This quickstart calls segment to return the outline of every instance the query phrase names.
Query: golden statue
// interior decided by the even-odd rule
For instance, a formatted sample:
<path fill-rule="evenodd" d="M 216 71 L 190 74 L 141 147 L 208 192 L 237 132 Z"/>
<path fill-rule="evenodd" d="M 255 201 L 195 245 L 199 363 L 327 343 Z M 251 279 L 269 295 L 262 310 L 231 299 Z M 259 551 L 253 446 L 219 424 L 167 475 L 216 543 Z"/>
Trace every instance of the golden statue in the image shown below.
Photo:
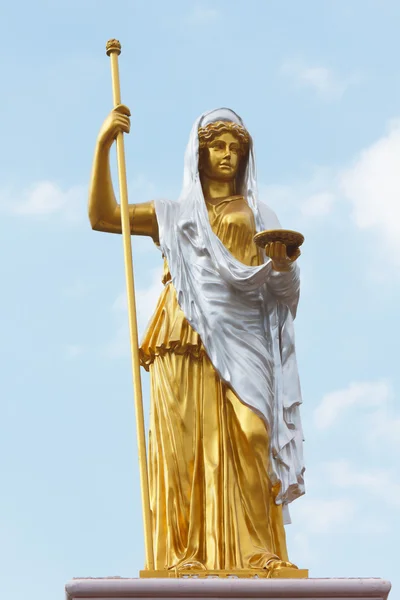
<path fill-rule="evenodd" d="M 299 294 L 298 247 L 289 248 L 281 241 L 270 241 L 262 251 L 253 240 L 257 232 L 281 227 L 272 211 L 257 200 L 252 140 L 241 119 L 230 109 L 220 109 L 203 114 L 194 125 L 186 152 L 183 190 L 178 202 L 156 201 L 129 205 L 130 234 L 150 236 L 161 249 L 164 261 L 164 288 L 140 346 L 140 363 L 151 375 L 151 410 L 148 457 L 152 544 L 155 570 L 181 572 L 249 572 L 262 569 L 271 575 L 281 569 L 297 570 L 288 560 L 283 519 L 289 502 L 303 493 L 302 433 L 298 410 L 300 397 L 292 329 Z M 130 130 L 130 110 L 119 103 L 105 119 L 97 138 L 89 198 L 89 217 L 93 230 L 121 234 L 121 209 L 115 198 L 109 164 L 110 149 L 115 139 Z"/>

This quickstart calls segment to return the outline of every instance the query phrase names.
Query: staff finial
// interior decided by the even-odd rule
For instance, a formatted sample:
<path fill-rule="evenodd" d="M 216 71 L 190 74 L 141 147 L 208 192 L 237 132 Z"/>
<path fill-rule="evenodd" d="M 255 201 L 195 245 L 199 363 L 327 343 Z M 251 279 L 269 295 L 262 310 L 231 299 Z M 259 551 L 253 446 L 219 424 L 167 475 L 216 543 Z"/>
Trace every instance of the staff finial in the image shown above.
<path fill-rule="evenodd" d="M 115 39 L 110 39 L 106 44 L 106 53 L 109 57 L 111 53 L 116 52 L 118 56 L 119 55 L 121 54 L 121 45 L 119 41 Z"/>

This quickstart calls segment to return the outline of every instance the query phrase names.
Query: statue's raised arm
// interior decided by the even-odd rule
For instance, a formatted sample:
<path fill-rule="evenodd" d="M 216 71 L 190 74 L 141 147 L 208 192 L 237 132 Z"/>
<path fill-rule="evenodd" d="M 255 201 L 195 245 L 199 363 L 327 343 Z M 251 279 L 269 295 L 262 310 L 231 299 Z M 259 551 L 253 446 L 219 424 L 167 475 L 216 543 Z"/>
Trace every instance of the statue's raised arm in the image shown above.
<path fill-rule="evenodd" d="M 114 193 L 110 167 L 110 150 L 112 145 L 120 132 L 129 133 L 130 129 L 130 112 L 128 106 L 120 105 L 111 111 L 104 121 L 100 129 L 96 143 L 89 194 L 89 218 L 92 228 L 99 231 L 121 234 L 121 210 Z M 154 241 L 158 242 L 158 229 L 154 201 L 136 204 L 129 204 L 129 214 L 132 234 L 152 237 Z"/>

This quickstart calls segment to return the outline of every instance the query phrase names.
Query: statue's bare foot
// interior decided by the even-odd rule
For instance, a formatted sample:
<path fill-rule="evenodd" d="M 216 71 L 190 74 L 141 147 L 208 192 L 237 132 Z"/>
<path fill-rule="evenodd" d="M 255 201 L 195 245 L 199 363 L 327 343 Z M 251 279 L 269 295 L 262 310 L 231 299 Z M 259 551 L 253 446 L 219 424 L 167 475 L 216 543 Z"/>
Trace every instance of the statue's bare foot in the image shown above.
<path fill-rule="evenodd" d="M 284 561 L 277 558 L 273 558 L 273 559 L 268 560 L 264 568 L 271 574 L 284 568 L 298 569 L 298 567 L 292 563 L 288 561 Z"/>
<path fill-rule="evenodd" d="M 176 568 L 179 571 L 204 571 L 207 569 L 206 568 L 201 562 L 192 560 L 194 561 L 190 561 L 179 564 Z"/>

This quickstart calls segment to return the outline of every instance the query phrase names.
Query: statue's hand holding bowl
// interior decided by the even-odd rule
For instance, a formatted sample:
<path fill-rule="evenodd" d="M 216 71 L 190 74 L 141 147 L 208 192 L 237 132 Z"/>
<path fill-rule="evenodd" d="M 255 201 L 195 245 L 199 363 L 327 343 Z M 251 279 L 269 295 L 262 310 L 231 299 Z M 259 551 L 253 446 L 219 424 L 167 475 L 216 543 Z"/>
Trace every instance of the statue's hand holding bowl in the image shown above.
<path fill-rule="evenodd" d="M 264 248 L 267 255 L 272 260 L 272 266 L 275 271 L 288 271 L 292 263 L 297 260 L 301 253 L 299 246 L 304 242 L 304 236 L 298 232 L 280 229 L 270 230 L 260 232 L 255 235 L 254 240 L 257 245 Z"/>
<path fill-rule="evenodd" d="M 115 140 L 120 132 L 129 133 L 130 129 L 130 116 L 131 114 L 129 109 L 126 105 L 120 104 L 110 112 L 104 121 L 99 132 L 97 141 L 100 148 L 109 150 Z"/>
<path fill-rule="evenodd" d="M 287 271 L 290 269 L 290 265 L 300 256 L 301 252 L 299 248 L 296 248 L 293 252 L 289 254 L 289 251 L 286 245 L 283 242 L 277 241 L 266 244 L 265 249 L 266 255 L 270 258 L 272 262 L 272 266 L 275 271 Z"/>

